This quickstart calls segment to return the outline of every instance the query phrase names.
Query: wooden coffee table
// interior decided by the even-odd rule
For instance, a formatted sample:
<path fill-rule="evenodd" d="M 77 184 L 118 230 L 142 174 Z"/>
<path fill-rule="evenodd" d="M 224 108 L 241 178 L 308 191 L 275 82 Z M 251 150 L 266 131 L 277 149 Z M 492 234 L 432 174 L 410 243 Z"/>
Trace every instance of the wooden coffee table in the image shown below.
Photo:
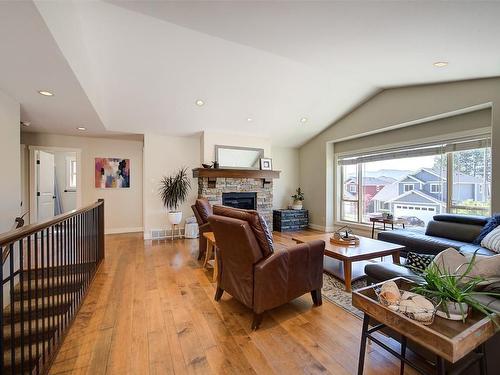
<path fill-rule="evenodd" d="M 404 249 L 404 246 L 359 236 L 360 241 L 358 245 L 354 246 L 342 246 L 330 243 L 330 239 L 334 233 L 325 233 L 314 235 L 298 235 L 291 238 L 297 243 L 303 243 L 315 240 L 321 240 L 325 241 L 325 249 L 324 270 L 345 283 L 346 291 L 351 291 L 351 285 L 353 281 L 365 276 L 364 269 L 365 265 L 371 263 L 367 261 L 391 255 L 394 263 L 400 263 L 400 250 Z"/>

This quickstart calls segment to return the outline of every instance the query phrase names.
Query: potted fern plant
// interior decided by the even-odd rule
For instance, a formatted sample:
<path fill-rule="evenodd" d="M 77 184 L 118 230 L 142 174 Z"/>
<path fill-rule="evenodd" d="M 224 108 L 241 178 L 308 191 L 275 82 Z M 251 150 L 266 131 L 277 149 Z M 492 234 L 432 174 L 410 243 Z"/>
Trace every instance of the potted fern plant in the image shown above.
<path fill-rule="evenodd" d="M 159 193 L 161 199 L 164 205 L 168 210 L 167 214 L 169 221 L 172 225 L 178 225 L 182 219 L 182 211 L 178 210 L 179 206 L 186 200 L 189 191 L 192 186 L 187 173 L 187 168 L 181 168 L 176 174 L 169 176 L 165 176 L 161 179 Z"/>

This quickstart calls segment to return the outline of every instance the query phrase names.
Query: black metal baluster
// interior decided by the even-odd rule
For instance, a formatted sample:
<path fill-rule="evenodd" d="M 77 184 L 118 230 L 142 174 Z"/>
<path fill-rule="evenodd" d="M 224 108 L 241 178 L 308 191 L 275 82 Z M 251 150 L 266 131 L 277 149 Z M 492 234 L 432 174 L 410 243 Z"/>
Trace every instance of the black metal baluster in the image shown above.
<path fill-rule="evenodd" d="M 69 288 L 68 283 L 68 232 L 66 226 L 66 221 L 62 222 L 63 232 L 63 236 L 62 240 L 63 244 L 63 255 L 64 261 L 63 259 L 64 267 L 62 268 L 63 274 L 63 297 L 65 306 L 64 311 L 64 326 L 67 327 L 68 325 L 68 315 L 70 312 L 68 293 Z"/>
<path fill-rule="evenodd" d="M 54 273 L 55 261 L 55 235 L 54 233 L 55 229 L 53 225 L 51 228 L 51 232 L 50 245 L 51 253 L 50 258 L 51 256 L 50 275 L 51 275 L 48 279 L 49 284 L 48 293 L 49 298 L 51 301 L 51 312 L 52 326 L 54 330 L 53 340 L 51 340 L 51 345 L 49 348 L 49 352 L 51 353 L 55 345 L 58 326 L 56 329 L 55 303 L 54 285 L 55 277 Z"/>
<path fill-rule="evenodd" d="M 61 326 L 61 296 L 58 292 L 58 288 L 60 284 L 59 275 L 59 267 L 60 263 L 59 254 L 59 238 L 60 234 L 59 229 L 59 225 L 56 224 L 54 228 L 55 234 L 54 250 L 56 259 L 56 263 L 54 265 L 54 273 L 55 275 L 53 288 L 52 293 L 54 293 L 57 313 L 57 342 L 60 340 L 62 327 Z"/>
<path fill-rule="evenodd" d="M 45 245 L 48 238 L 48 229 L 46 230 L 42 230 L 41 235 L 41 247 L 40 260 L 42 272 L 41 277 L 41 306 L 42 328 L 44 336 L 46 332 L 50 332 L 50 328 L 49 330 L 48 326 L 46 331 L 46 317 L 47 315 L 46 310 L 45 287 L 45 278 L 46 274 L 45 261 L 45 253 L 46 249 Z M 46 353 L 46 339 L 45 335 L 42 344 L 42 363 L 45 363 Z"/>
<path fill-rule="evenodd" d="M 24 247 L 24 239 L 19 240 L 19 251 L 20 257 L 19 255 L 20 263 L 20 294 L 21 298 L 20 301 L 21 321 L 20 330 L 21 334 L 20 339 L 20 350 L 21 354 L 20 369 L 21 373 L 24 373 L 25 349 L 24 351 L 24 318 L 25 320 L 24 311 L 24 253 L 23 255 Z"/>
<path fill-rule="evenodd" d="M 2 309 L 0 317 L 0 368 L 3 372 L 4 366 L 4 327 L 6 322 L 4 322 L 3 305 L 4 307 L 3 295 L 4 287 L 3 289 L 4 284 L 3 269 L 3 262 L 0 266 L 0 278 L 2 289 L 2 291 L 0 291 L 0 306 Z M 3 259 L 3 249 L 0 245 L 0 252 L 2 255 L 2 261 Z"/>
<path fill-rule="evenodd" d="M 14 374 L 15 372 L 15 328 L 14 305 L 14 244 L 11 243 L 9 246 L 10 251 L 9 254 L 9 264 L 10 272 L 9 270 L 10 284 L 10 322 L 11 328 L 10 326 L 11 332 L 11 373 Z"/>
<path fill-rule="evenodd" d="M 39 271 L 39 258 L 38 253 L 39 249 L 38 242 L 38 231 L 34 235 L 34 240 L 35 248 L 34 255 L 35 259 L 34 262 L 35 268 L 34 272 L 35 280 L 35 321 L 36 341 L 35 339 L 36 345 L 36 359 L 35 364 L 36 368 L 35 369 L 37 374 L 39 372 L 40 344 L 39 315 L 40 317 L 39 304 L 39 291 L 38 287 Z"/>
<path fill-rule="evenodd" d="M 28 361 L 28 370 L 31 370 L 32 354 L 32 307 L 31 280 L 32 280 L 31 269 L 31 252 L 32 248 L 31 243 L 31 236 L 27 236 L 27 262 L 28 284 L 28 299 L 27 297 L 28 305 L 28 346 L 29 344 L 28 351 L 29 358 Z M 24 321 L 22 323 L 24 326 Z"/>
<path fill-rule="evenodd" d="M 88 247 L 89 243 L 88 238 L 89 240 L 89 234 L 88 229 L 89 231 L 88 220 L 88 216 L 87 212 L 85 212 L 84 217 L 84 239 L 85 255 L 86 263 L 88 264 L 86 272 L 85 288 L 85 292 L 87 290 L 91 269 L 91 267 L 89 255 L 89 249 Z"/>
<path fill-rule="evenodd" d="M 74 308 L 74 296 L 75 286 L 74 277 L 75 267 L 73 259 L 74 255 L 73 229 L 73 217 L 68 220 L 68 238 L 69 248 L 68 252 L 69 256 L 69 261 L 70 268 L 69 279 L 72 286 L 70 297 L 70 318 L 77 312 Z"/>

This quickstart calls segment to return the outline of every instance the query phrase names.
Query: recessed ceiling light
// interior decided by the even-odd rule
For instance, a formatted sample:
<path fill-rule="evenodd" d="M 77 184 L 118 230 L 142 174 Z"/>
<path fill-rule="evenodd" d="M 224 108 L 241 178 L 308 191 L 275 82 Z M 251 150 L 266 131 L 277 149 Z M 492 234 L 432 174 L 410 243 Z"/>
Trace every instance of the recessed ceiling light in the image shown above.
<path fill-rule="evenodd" d="M 39 92 L 38 90 L 38 93 L 44 96 L 54 96 L 54 94 L 52 92 L 44 90 L 40 90 Z"/>
<path fill-rule="evenodd" d="M 195 104 L 198 106 L 203 106 L 205 103 L 203 100 L 199 99 L 197 100 L 196 100 Z"/>
<path fill-rule="evenodd" d="M 31 122 L 27 122 L 22 121 L 19 123 L 23 126 L 28 127 L 31 125 Z"/>
<path fill-rule="evenodd" d="M 306 117 L 302 117 L 300 120 L 301 123 L 306 123 L 308 120 L 308 118 Z"/>
<path fill-rule="evenodd" d="M 86 128 L 84 127 L 77 127 L 77 130 L 82 131 L 86 131 Z"/>
<path fill-rule="evenodd" d="M 247 122 L 252 122 L 253 120 L 253 118 L 247 118 Z"/>
<path fill-rule="evenodd" d="M 437 61 L 439 62 L 435 62 L 432 64 L 436 67 L 444 67 L 448 65 L 448 62 L 442 61 Z"/>

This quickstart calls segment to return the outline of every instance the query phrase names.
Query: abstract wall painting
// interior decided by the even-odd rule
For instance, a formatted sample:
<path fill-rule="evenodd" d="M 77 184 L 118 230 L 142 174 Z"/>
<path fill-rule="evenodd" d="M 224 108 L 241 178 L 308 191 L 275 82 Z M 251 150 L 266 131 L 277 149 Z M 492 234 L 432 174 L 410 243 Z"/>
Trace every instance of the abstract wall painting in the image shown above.
<path fill-rule="evenodd" d="M 95 158 L 95 188 L 130 188 L 130 159 L 112 158 Z"/>

